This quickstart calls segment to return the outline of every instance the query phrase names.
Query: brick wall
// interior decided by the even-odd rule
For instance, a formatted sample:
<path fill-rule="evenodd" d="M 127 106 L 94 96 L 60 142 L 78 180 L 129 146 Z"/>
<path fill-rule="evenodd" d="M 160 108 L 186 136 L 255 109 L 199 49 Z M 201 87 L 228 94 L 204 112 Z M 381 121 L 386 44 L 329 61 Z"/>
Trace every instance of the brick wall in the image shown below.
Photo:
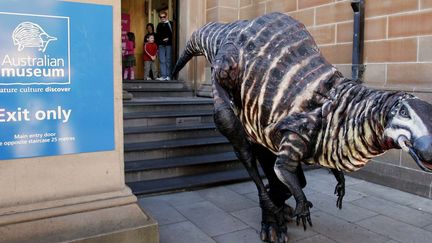
<path fill-rule="evenodd" d="M 399 89 L 409 91 L 432 91 L 429 86 L 430 82 L 428 72 L 432 67 L 432 24 L 426 24 L 432 22 L 432 0 L 366 0 L 365 13 L 366 17 L 365 24 L 365 41 L 364 60 L 367 65 L 365 76 L 365 83 L 370 86 L 387 89 Z M 294 17 L 304 23 L 315 39 L 325 57 L 345 74 L 350 77 L 351 69 L 350 65 L 351 61 L 353 25 L 353 14 L 350 4 L 350 0 L 256 0 L 207 0 L 207 7 L 206 12 L 207 22 L 213 21 L 228 22 L 240 19 L 251 19 L 259 15 L 275 11 L 283 12 Z"/>
<path fill-rule="evenodd" d="M 375 88 L 387 90 L 401 90 L 410 92 L 432 103 L 432 0 L 365 0 L 365 37 L 364 60 L 366 67 L 364 78 L 365 85 Z M 262 14 L 276 11 L 285 13 L 294 17 L 304 23 L 315 39 L 325 57 L 339 69 L 347 77 L 351 77 L 351 67 L 353 24 L 353 12 L 349 0 L 207 0 L 206 11 L 207 22 L 212 21 L 227 22 L 239 19 L 252 19 Z M 355 175 L 360 177 L 432 198 L 432 177 L 420 171 L 411 158 L 399 150 L 393 150 L 376 159 Z"/>

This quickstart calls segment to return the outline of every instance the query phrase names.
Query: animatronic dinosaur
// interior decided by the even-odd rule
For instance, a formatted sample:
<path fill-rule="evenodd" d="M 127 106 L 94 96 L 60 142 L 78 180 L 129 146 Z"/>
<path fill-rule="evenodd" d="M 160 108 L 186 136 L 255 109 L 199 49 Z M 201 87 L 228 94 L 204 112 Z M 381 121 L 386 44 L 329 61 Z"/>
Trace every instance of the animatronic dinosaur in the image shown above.
<path fill-rule="evenodd" d="M 354 171 L 360 169 L 372 158 L 392 148 L 401 148 L 409 153 L 423 170 L 432 172 L 432 105 L 404 92 L 389 92 L 370 89 L 344 77 L 329 63 L 325 60 L 305 26 L 287 15 L 276 13 L 271 13 L 249 21 L 244 20 L 226 24 L 218 23 L 208 23 L 193 33 L 173 71 L 174 77 L 194 55 L 204 55 L 212 66 L 212 82 L 214 101 L 214 119 L 219 130 L 232 144 L 236 153 L 257 186 L 262 214 L 261 240 L 273 242 L 287 242 L 286 221 L 293 214 L 306 230 L 307 223 L 312 224 L 309 210 L 313 205 L 306 198 L 302 190 L 306 183 L 301 164 L 318 164 L 331 169 L 336 179 L 337 208 L 342 208 L 342 200 L 345 194 L 344 171 Z M 256 158 L 259 161 L 269 181 L 269 191 L 265 188 L 258 172 Z M 293 194 L 297 207 L 293 210 L 283 202 Z"/>

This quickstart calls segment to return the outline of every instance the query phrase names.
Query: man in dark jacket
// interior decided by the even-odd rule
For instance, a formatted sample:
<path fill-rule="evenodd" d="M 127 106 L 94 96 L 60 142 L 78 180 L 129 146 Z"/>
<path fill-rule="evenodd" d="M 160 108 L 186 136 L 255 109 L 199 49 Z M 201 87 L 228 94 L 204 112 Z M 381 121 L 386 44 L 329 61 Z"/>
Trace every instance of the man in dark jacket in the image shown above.
<path fill-rule="evenodd" d="M 156 31 L 157 35 L 157 43 L 159 47 L 159 51 L 160 71 L 161 76 L 158 80 L 169 80 L 171 72 L 172 53 L 173 31 L 173 22 L 169 21 L 166 13 L 167 12 L 163 11 L 159 13 L 160 20 L 161 20 L 157 27 Z"/>

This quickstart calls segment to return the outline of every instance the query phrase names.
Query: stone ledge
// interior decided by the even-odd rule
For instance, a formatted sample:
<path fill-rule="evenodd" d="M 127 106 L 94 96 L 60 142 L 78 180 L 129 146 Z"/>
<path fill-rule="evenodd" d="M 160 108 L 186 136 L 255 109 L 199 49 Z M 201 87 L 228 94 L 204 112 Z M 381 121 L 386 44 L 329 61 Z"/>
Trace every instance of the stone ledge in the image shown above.
<path fill-rule="evenodd" d="M 99 205 L 107 205 L 104 207 L 92 207 L 92 204 L 84 204 L 90 207 L 86 208 L 79 204 L 73 205 L 68 205 L 67 208 L 62 208 L 69 213 L 59 214 L 58 212 L 51 214 L 50 210 L 59 210 L 55 208 L 42 210 L 50 217 L 45 217 L 37 218 L 28 216 L 36 212 L 27 212 L 27 217 L 21 216 L 28 219 L 16 223 L 0 225 L 0 242 L 20 243 L 31 242 L 123 242 L 128 243 L 143 242 L 147 243 L 159 242 L 158 223 L 147 214 L 137 205 L 135 197 L 131 194 L 126 200 L 131 203 L 120 205 L 118 203 L 118 199 L 107 199 Z M 135 198 L 133 202 L 129 200 L 131 197 Z M 71 210 L 74 206 L 77 210 Z M 1 216 L 0 221 L 3 221 Z"/>
<path fill-rule="evenodd" d="M 391 164 L 378 162 L 379 161 L 371 161 L 363 168 L 358 171 L 352 173 L 346 174 L 356 178 L 363 179 L 368 181 L 386 186 L 421 196 L 428 198 L 432 198 L 431 191 L 432 179 L 429 174 L 421 171 L 414 170 L 409 168 L 397 166 Z"/>
<path fill-rule="evenodd" d="M 0 226 L 34 220 L 65 215 L 79 212 L 99 209 L 135 203 L 137 200 L 128 187 L 123 187 L 122 190 L 104 193 L 74 197 L 49 201 L 13 206 L 0 206 Z"/>

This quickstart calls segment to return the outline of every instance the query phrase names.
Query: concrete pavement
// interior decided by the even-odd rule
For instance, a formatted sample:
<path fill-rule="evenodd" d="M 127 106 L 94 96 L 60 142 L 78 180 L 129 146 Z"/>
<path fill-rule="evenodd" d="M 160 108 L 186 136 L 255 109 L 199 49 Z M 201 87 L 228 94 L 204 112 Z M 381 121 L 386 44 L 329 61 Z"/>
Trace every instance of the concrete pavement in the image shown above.
<path fill-rule="evenodd" d="M 296 226 L 295 222 L 291 222 L 288 229 L 290 241 L 299 243 L 316 242 L 324 243 L 329 242 L 357 242 L 361 243 L 368 242 L 417 242 L 421 243 L 432 242 L 432 200 L 376 184 L 346 176 L 346 194 L 344 198 L 342 211 L 336 208 L 336 197 L 333 193 L 336 181 L 332 174 L 322 168 L 305 172 L 308 183 L 304 191 L 308 199 L 314 206 L 311 210 L 311 215 L 313 226 L 304 231 L 301 226 Z M 212 242 L 229 243 L 248 243 L 261 242 L 259 236 L 261 216 L 256 188 L 252 182 L 241 183 L 188 192 L 184 192 L 153 196 L 139 198 L 139 204 L 159 222 L 160 237 L 161 243 L 208 243 Z M 295 206 L 294 200 L 290 199 L 287 204 Z"/>

